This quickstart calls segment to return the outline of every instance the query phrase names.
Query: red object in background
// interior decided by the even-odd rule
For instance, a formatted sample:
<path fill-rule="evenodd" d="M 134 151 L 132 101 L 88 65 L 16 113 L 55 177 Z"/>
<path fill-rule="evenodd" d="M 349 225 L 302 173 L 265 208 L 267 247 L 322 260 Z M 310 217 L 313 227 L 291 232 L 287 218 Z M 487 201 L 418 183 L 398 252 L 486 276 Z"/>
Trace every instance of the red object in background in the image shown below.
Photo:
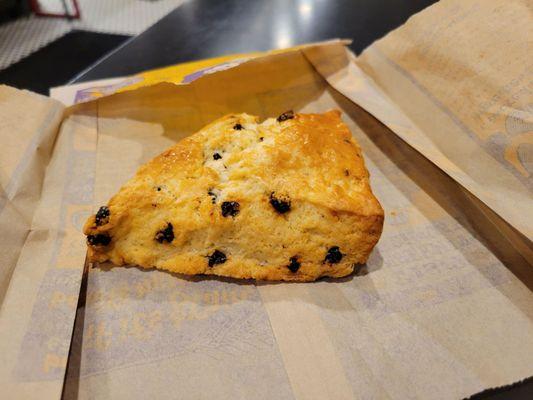
<path fill-rule="evenodd" d="M 62 0 L 63 7 L 65 12 L 64 14 L 58 13 L 52 13 L 46 12 L 42 10 L 38 0 L 29 0 L 31 8 L 34 14 L 39 16 L 59 18 L 75 19 L 79 19 L 81 15 L 79 6 L 77 0 L 71 0 L 70 1 L 74 10 L 74 13 L 70 14 L 66 3 L 68 0 Z"/>

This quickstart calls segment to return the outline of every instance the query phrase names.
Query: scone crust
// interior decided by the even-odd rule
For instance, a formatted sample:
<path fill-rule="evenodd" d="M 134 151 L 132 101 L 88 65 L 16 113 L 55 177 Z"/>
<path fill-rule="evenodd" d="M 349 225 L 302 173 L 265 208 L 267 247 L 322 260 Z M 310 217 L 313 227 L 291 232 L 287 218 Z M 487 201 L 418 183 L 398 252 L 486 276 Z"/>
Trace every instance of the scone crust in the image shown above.
<path fill-rule="evenodd" d="M 231 114 L 215 121 L 195 134 L 179 142 L 140 168 L 137 173 L 107 204 L 108 214 L 104 219 L 91 216 L 84 226 L 84 233 L 91 238 L 88 248 L 88 259 L 93 262 L 110 261 L 117 265 L 136 265 L 146 268 L 156 268 L 184 274 L 211 274 L 236 278 L 263 280 L 312 281 L 322 276 L 341 277 L 350 274 L 356 265 L 365 263 L 382 232 L 384 213 L 369 184 L 369 177 L 359 146 L 340 117 L 340 112 L 335 110 L 320 114 L 295 114 L 285 118 L 270 118 L 259 124 L 258 118 L 247 114 Z M 163 230 L 172 226 L 172 240 L 156 240 L 157 233 Z M 212 256 L 217 250 L 225 255 L 225 262 L 214 263 Z M 289 211 L 277 210 L 273 199 L 289 204 Z M 101 243 L 93 238 L 109 238 L 109 244 Z M 297 260 L 298 268 L 288 268 L 292 260 Z M 328 256 L 333 252 L 341 253 L 341 258 Z"/>

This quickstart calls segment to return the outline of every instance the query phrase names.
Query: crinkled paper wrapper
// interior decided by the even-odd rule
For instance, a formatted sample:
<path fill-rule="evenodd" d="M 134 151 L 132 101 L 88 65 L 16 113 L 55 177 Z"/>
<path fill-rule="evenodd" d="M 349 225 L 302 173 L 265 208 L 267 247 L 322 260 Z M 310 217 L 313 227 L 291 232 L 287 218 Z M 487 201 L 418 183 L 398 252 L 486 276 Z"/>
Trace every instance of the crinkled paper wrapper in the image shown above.
<path fill-rule="evenodd" d="M 338 40 L 240 61 L 185 84 L 159 82 L 65 108 L 59 101 L 5 87 L 0 87 L 0 132 L 3 146 L 0 161 L 0 232 L 2 237 L 0 257 L 0 385 L 4 398 L 223 399 L 455 399 L 533 375 L 533 307 L 531 253 L 532 223 L 532 135 L 531 60 L 526 41 L 531 16 L 525 1 L 442 1 L 419 14 L 356 57 Z M 322 112 L 337 107 L 362 148 L 374 191 L 386 212 L 384 232 L 363 273 L 339 280 L 324 280 L 313 283 L 260 283 L 201 277 L 186 277 L 135 268 L 84 268 L 86 249 L 80 227 L 91 212 L 108 200 L 142 163 L 214 119 L 228 113 L 245 112 L 266 118 L 290 109 L 302 112 Z M 53 93 L 58 98 L 73 88 L 59 88 Z"/>

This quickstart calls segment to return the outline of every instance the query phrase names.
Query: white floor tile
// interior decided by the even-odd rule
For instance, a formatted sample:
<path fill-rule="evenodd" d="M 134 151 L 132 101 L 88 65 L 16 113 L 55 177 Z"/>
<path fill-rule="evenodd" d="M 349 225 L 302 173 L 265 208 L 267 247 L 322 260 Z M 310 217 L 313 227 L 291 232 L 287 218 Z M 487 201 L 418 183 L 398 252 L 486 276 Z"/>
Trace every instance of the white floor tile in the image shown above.
<path fill-rule="evenodd" d="M 73 29 L 81 29 L 98 32 L 134 35 L 141 33 L 171 11 L 187 0 L 77 0 L 80 6 L 82 19 L 70 21 L 63 19 L 30 16 L 26 18 L 22 18 L 0 25 L 0 69 L 3 69 L 51 42 Z"/>

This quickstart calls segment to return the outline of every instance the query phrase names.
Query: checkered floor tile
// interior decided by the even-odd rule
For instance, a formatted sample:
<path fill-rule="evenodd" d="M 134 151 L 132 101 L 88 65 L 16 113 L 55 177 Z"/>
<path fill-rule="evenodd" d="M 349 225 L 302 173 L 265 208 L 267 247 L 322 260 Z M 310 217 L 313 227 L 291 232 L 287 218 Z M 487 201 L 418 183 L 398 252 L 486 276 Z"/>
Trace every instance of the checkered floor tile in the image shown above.
<path fill-rule="evenodd" d="M 22 18 L 0 25 L 0 69 L 3 69 L 74 29 L 82 29 L 97 32 L 124 34 L 134 35 L 139 34 L 181 4 L 187 0 L 78 0 L 81 10 L 82 19 L 71 21 L 60 19 L 31 16 Z"/>

